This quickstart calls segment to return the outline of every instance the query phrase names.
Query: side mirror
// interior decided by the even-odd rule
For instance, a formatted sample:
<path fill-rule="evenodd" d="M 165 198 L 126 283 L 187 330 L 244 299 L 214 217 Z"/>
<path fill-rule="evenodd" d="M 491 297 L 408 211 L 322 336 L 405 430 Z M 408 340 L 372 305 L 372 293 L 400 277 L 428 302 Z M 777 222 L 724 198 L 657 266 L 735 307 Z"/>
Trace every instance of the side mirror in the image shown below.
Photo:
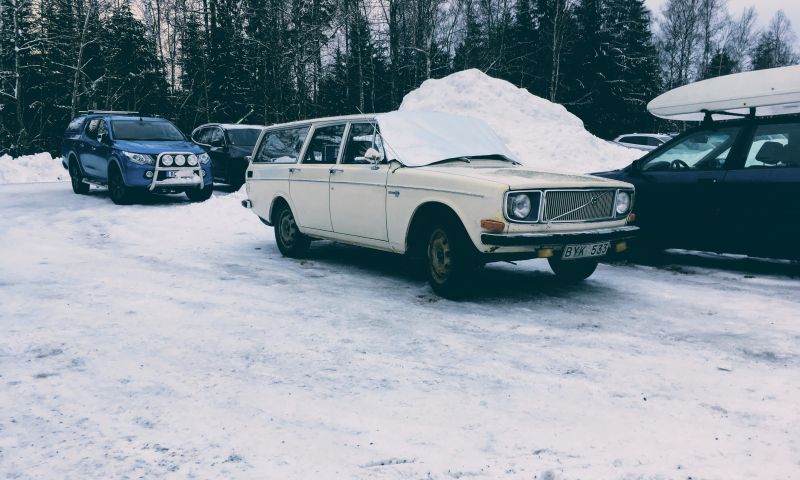
<path fill-rule="evenodd" d="M 245 155 L 245 160 L 249 163 L 251 163 L 253 159 L 253 156 L 251 155 L 247 155 L 246 157 Z"/>
<path fill-rule="evenodd" d="M 367 161 L 372 163 L 372 169 L 379 169 L 378 165 L 384 158 L 382 153 L 375 149 L 370 147 L 366 151 L 362 157 L 355 157 L 355 160 L 360 161 Z"/>

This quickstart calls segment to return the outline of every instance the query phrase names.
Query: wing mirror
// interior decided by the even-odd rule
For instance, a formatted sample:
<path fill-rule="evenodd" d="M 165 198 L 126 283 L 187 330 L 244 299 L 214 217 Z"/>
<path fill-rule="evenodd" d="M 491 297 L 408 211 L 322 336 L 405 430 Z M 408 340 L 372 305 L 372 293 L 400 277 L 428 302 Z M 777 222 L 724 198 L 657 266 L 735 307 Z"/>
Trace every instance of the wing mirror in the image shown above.
<path fill-rule="evenodd" d="M 383 154 L 374 148 L 368 148 L 362 157 L 356 157 L 355 160 L 360 161 L 367 161 L 373 164 L 371 168 L 375 170 L 379 168 L 378 165 L 384 159 Z"/>

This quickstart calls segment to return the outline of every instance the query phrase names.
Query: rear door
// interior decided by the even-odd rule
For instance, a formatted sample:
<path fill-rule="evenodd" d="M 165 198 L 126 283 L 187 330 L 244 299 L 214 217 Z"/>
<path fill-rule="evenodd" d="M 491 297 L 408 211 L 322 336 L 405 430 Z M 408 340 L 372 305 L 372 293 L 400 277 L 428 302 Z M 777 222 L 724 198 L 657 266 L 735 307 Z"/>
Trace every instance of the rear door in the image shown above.
<path fill-rule="evenodd" d="M 332 124 L 316 125 L 313 129 L 301 163 L 291 168 L 290 185 L 290 194 L 295 210 L 294 214 L 299 227 L 310 228 L 325 231 L 332 231 L 330 209 L 329 180 L 332 169 L 336 169 L 342 146 L 346 122 Z"/>
<path fill-rule="evenodd" d="M 331 170 L 330 183 L 330 209 L 333 232 L 365 238 L 388 241 L 386 218 L 386 185 L 389 166 L 385 163 L 374 164 L 364 157 L 367 149 L 373 148 L 383 153 L 382 144 L 376 123 L 370 122 L 350 123 L 341 162 Z"/>
<path fill-rule="evenodd" d="M 83 134 L 80 141 L 80 146 L 78 149 L 80 160 L 86 174 L 92 177 L 104 179 L 107 173 L 107 164 L 105 158 L 101 157 L 103 153 L 102 144 L 98 141 L 99 129 L 103 120 L 100 116 L 89 119 L 86 123 Z"/>
<path fill-rule="evenodd" d="M 226 181 L 228 172 L 228 160 L 227 145 L 223 129 L 215 126 L 209 128 L 208 140 L 209 144 L 207 151 L 212 161 L 213 176 L 215 180 Z"/>
<path fill-rule="evenodd" d="M 736 144 L 741 127 L 722 128 L 697 131 L 688 135 L 670 147 L 646 158 L 643 162 L 638 180 L 635 210 L 637 214 L 637 221 L 647 238 L 665 246 L 689 248 L 711 248 L 718 242 L 721 200 L 721 186 L 726 174 L 726 162 L 736 148 Z"/>
<path fill-rule="evenodd" d="M 738 163 L 731 168 L 723 183 L 724 201 L 724 239 L 727 251 L 770 257 L 793 258 L 800 256 L 800 121 L 795 119 L 790 121 L 775 122 L 754 126 L 748 133 L 747 152 Z"/>

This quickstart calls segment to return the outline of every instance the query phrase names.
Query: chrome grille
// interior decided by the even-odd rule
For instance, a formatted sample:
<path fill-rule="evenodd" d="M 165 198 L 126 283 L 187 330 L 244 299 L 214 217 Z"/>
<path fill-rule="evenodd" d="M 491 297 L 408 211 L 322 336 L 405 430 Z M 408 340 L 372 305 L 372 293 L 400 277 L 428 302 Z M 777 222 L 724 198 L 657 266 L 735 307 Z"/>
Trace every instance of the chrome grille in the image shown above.
<path fill-rule="evenodd" d="M 576 222 L 604 220 L 613 218 L 612 211 L 614 205 L 616 190 L 550 190 L 545 192 L 545 205 L 543 215 L 543 222 Z"/>

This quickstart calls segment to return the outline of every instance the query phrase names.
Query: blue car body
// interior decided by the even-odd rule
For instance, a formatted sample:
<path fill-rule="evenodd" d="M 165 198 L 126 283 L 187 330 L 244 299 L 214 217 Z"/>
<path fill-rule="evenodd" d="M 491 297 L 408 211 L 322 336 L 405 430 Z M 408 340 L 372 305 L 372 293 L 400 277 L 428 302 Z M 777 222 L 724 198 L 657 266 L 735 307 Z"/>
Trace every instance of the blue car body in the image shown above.
<path fill-rule="evenodd" d="M 122 183 L 121 188 L 129 191 L 149 191 L 155 193 L 176 193 L 185 192 L 190 195 L 196 191 L 211 190 L 213 181 L 212 163 L 203 149 L 184 137 L 167 119 L 103 113 L 90 113 L 72 119 L 65 133 L 62 144 L 62 161 L 65 168 L 69 170 L 74 184 L 77 176 L 79 190 L 83 182 L 87 191 L 89 184 L 108 185 L 110 192 L 114 183 Z M 167 122 L 162 127 L 168 128 L 176 138 L 169 140 L 128 140 L 115 137 L 115 122 L 133 122 L 144 127 L 149 123 Z M 162 160 L 165 156 L 173 159 L 183 155 L 183 166 L 171 159 L 169 166 Z M 189 157 L 195 165 L 189 165 Z M 116 200 L 112 191 L 112 200 Z"/>

